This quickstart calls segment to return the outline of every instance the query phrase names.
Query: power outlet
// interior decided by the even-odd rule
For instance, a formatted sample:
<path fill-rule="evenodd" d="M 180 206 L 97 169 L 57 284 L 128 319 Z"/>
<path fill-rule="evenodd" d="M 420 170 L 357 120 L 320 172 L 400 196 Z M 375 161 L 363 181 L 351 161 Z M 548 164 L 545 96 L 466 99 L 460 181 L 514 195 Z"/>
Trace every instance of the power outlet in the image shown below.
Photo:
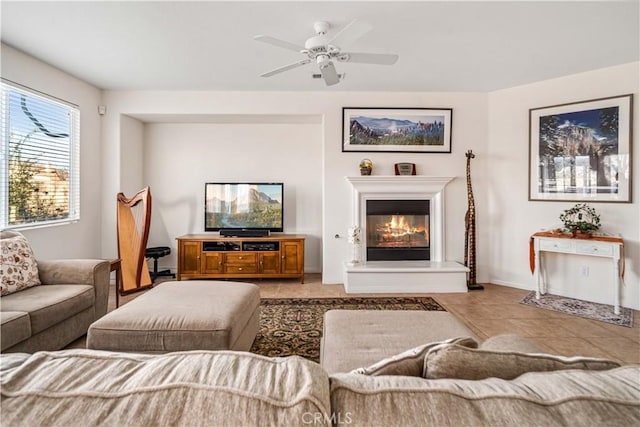
<path fill-rule="evenodd" d="M 589 266 L 587 265 L 582 265 L 581 268 L 581 275 L 584 277 L 588 277 L 589 275 Z"/>

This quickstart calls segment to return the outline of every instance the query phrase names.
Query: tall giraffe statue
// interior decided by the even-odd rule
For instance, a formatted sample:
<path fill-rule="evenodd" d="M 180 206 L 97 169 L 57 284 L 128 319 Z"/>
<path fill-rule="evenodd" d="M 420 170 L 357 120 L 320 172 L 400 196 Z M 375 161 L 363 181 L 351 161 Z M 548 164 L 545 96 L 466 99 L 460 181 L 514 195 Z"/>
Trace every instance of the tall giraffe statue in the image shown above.
<path fill-rule="evenodd" d="M 471 150 L 466 151 L 466 174 L 467 190 L 468 208 L 465 217 L 465 244 L 464 265 L 470 269 L 468 275 L 467 284 L 468 290 L 481 290 L 485 288 L 481 285 L 476 283 L 476 213 L 471 178 L 471 159 L 475 158 L 475 154 Z"/>

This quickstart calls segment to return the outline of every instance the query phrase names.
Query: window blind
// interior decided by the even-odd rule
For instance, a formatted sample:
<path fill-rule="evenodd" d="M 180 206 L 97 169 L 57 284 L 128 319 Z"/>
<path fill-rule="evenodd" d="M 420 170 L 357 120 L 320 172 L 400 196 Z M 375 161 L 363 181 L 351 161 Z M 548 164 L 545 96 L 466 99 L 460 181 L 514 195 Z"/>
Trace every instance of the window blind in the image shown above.
<path fill-rule="evenodd" d="M 2 205 L 0 216 L 0 225 L 4 228 L 17 228 L 38 226 L 78 220 L 80 215 L 79 178 L 79 109 L 73 105 L 3 80 L 1 84 L 1 98 L 2 134 L 1 153 L 2 181 L 0 197 Z"/>

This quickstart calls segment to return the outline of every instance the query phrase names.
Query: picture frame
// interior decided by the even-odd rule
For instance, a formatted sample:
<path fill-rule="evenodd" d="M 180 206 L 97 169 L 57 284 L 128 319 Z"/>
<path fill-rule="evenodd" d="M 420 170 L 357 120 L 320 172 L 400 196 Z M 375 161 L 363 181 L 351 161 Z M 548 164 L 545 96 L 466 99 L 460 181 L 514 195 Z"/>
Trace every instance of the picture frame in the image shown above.
<path fill-rule="evenodd" d="M 365 107 L 361 108 L 343 107 L 343 116 L 342 152 L 392 152 L 415 153 L 451 153 L 452 108 L 383 108 Z"/>
<path fill-rule="evenodd" d="M 632 188 L 632 116 L 633 94 L 624 95 L 529 109 L 529 201 L 557 201 L 631 203 Z"/>

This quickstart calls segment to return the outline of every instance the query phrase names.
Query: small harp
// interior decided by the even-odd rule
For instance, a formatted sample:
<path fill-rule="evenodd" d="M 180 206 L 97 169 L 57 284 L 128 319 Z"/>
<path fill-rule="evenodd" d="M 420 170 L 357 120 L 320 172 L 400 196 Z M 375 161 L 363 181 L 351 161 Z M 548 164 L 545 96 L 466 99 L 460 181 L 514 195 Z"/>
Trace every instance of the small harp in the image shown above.
<path fill-rule="evenodd" d="M 121 295 L 148 288 L 153 285 L 145 256 L 145 252 L 149 233 L 151 214 L 151 197 L 150 188 L 146 187 L 131 198 L 127 198 L 122 192 L 117 194 L 117 230 L 118 256 L 121 260 L 122 276 L 121 287 L 118 291 Z"/>

